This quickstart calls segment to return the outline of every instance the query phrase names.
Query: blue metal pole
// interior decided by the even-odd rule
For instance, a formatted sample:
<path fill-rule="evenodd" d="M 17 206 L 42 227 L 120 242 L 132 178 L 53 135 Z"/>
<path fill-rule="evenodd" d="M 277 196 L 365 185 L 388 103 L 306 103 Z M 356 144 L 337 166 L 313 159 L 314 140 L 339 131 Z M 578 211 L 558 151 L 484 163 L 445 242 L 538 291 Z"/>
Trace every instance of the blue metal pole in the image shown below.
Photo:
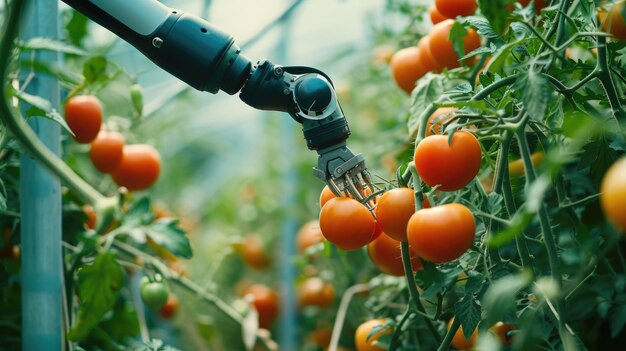
<path fill-rule="evenodd" d="M 279 341 L 281 350 L 297 350 L 297 313 L 295 291 L 296 270 L 293 262 L 296 252 L 295 234 L 299 228 L 295 215 L 291 210 L 296 202 L 298 176 L 294 150 L 297 149 L 294 137 L 298 131 L 293 120 L 283 115 L 280 124 L 280 140 L 281 160 L 284 166 L 282 180 L 283 189 L 281 200 L 282 208 L 286 209 L 281 226 L 281 253 L 280 276 L 282 284 L 282 298 Z M 281 31 L 281 38 L 277 50 L 277 59 L 284 63 L 288 63 L 288 45 L 290 38 L 292 14 L 283 20 Z"/>
<path fill-rule="evenodd" d="M 62 258 L 61 235 L 61 190 L 59 180 L 41 166 L 28 155 L 22 155 L 21 160 L 20 189 L 21 217 L 22 331 L 23 350 L 61 350 L 63 346 L 62 329 Z M 30 2 L 21 29 L 21 40 L 27 40 L 33 37 L 59 37 L 58 0 L 35 0 Z M 58 82 L 54 77 L 37 75 L 25 68 L 21 74 L 21 84 L 26 86 L 26 92 L 48 99 L 58 110 L 60 101 L 60 90 Z M 56 154 L 60 154 L 60 128 L 58 124 L 43 118 L 36 117 L 29 120 L 30 125 L 45 145 Z M 30 53 L 24 54 L 23 59 L 34 59 L 53 65 L 61 60 L 57 52 L 43 51 L 34 54 Z"/>

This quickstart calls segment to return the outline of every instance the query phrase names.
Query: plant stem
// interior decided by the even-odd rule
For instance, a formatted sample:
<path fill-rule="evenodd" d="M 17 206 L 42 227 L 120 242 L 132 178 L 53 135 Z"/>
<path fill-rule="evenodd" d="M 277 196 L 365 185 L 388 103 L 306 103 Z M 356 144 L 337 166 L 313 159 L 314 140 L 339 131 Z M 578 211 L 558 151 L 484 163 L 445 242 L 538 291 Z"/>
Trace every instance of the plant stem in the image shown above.
<path fill-rule="evenodd" d="M 488 96 L 493 92 L 501 88 L 514 83 L 517 79 L 518 75 L 513 75 L 504 78 L 493 83 L 484 88 L 480 91 L 475 94 L 471 99 L 471 101 L 475 101 L 484 99 Z"/>
<path fill-rule="evenodd" d="M 552 230 L 549 215 L 544 203 L 542 202 L 539 207 L 538 213 L 540 225 L 543 234 L 546 250 L 548 254 L 548 260 L 552 278 L 560 289 L 563 287 L 559 260 L 558 255 L 556 239 Z M 519 129 L 516 132 L 519 147 L 526 172 L 526 187 L 530 186 L 536 179 L 536 174 L 532 160 L 528 142 L 525 133 L 525 125 L 529 118 L 525 118 Z M 564 345 L 565 335 L 564 323 L 561 312 L 562 310 L 562 301 L 559 297 L 555 304 L 556 312 L 560 317 L 558 320 L 558 326 L 559 334 Z"/>
<path fill-rule="evenodd" d="M 56 175 L 66 186 L 84 202 L 91 204 L 95 207 L 106 198 L 81 178 L 68 166 L 45 146 L 26 123 L 19 112 L 11 107 L 7 90 L 6 77 L 14 41 L 17 34 L 19 20 L 25 1 L 16 0 L 12 4 L 12 10 L 6 28 L 6 32 L 1 40 L 0 49 L 0 78 L 3 82 L 0 86 L 0 118 L 12 134 L 28 152 L 50 171 Z"/>
<path fill-rule="evenodd" d="M 390 351 L 394 351 L 396 348 L 400 337 L 403 332 L 402 329 L 403 325 L 407 322 L 411 314 L 412 309 L 410 304 L 409 304 L 402 317 L 400 321 L 396 326 L 391 337 L 389 345 L 390 345 L 389 350 Z"/>
<path fill-rule="evenodd" d="M 410 297 L 415 308 L 419 311 L 423 318 L 426 325 L 436 339 L 438 343 L 441 342 L 441 336 L 434 325 L 431 319 L 427 317 L 425 309 L 420 299 L 420 295 L 416 284 L 411 261 L 409 245 L 405 240 L 401 244 L 401 253 L 404 270 Z"/>
<path fill-rule="evenodd" d="M 460 326 L 460 321 L 456 318 L 455 318 L 452 323 L 446 334 L 437 351 L 444 351 L 448 350 L 451 342 L 454 336 L 458 330 Z"/>
<path fill-rule="evenodd" d="M 347 313 L 350 301 L 355 294 L 362 292 L 368 291 L 370 288 L 370 286 L 366 284 L 359 284 L 351 286 L 347 289 L 342 297 L 337 313 L 334 324 L 332 333 L 331 340 L 328 347 L 328 351 L 336 351 L 339 341 L 340 336 L 342 329 Z"/>
<path fill-rule="evenodd" d="M 178 273 L 173 271 L 158 259 L 132 246 L 115 239 L 112 246 L 132 256 L 141 258 L 144 262 L 152 265 L 156 268 L 168 279 L 172 280 L 183 288 L 195 294 L 202 299 L 215 307 L 233 322 L 241 326 L 243 322 L 242 317 L 225 302 L 207 291 L 199 285 Z M 274 349 L 270 346 L 273 342 L 257 333 L 257 339 L 266 350 L 270 350 Z"/>
<path fill-rule="evenodd" d="M 611 75 L 611 71 L 609 67 L 606 43 L 606 37 L 602 36 L 597 36 L 597 45 L 598 57 L 597 61 L 598 77 L 604 89 L 610 104 L 613 111 L 613 115 L 612 118 L 618 131 L 620 130 L 619 124 L 617 120 L 617 116 L 622 116 L 623 114 L 622 106 Z"/>

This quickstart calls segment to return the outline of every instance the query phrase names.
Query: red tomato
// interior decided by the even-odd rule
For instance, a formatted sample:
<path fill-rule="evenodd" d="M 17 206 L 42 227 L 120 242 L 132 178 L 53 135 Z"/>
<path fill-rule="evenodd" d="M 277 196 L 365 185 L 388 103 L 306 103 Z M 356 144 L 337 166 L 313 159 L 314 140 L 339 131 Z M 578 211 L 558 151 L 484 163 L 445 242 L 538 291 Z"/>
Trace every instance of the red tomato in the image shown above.
<path fill-rule="evenodd" d="M 477 7 L 476 0 L 435 0 L 435 6 L 443 16 L 450 18 L 455 18 L 458 16 L 468 16 L 473 15 Z"/>
<path fill-rule="evenodd" d="M 180 302 L 176 295 L 172 293 L 170 293 L 167 299 L 167 302 L 159 309 L 159 313 L 163 319 L 170 319 L 176 315 L 177 314 L 180 307 Z"/>
<path fill-rule="evenodd" d="M 382 347 L 371 345 L 382 336 L 386 334 L 391 334 L 393 330 L 389 329 L 381 329 L 374 334 L 370 338 L 370 335 L 375 328 L 384 326 L 386 323 L 386 321 L 382 319 L 373 319 L 375 320 L 370 320 L 363 323 L 358 327 L 355 333 L 355 340 L 356 346 L 358 351 L 386 351 Z"/>
<path fill-rule="evenodd" d="M 297 289 L 297 294 L 298 302 L 301 307 L 310 306 L 315 306 L 323 308 L 329 306 L 334 302 L 336 295 L 334 287 L 320 278 L 316 277 L 313 277 L 306 280 L 299 285 Z"/>
<path fill-rule="evenodd" d="M 549 1 L 546 2 L 545 0 L 535 0 L 534 3 L 536 14 L 539 14 L 543 8 L 547 7 L 549 5 Z M 522 4 L 524 7 L 529 5 L 530 4 L 530 0 L 517 0 L 518 3 Z"/>
<path fill-rule="evenodd" d="M 74 139 L 80 143 L 89 143 L 98 135 L 102 122 L 102 107 L 98 98 L 92 95 L 83 95 L 81 96 L 75 96 L 69 99 L 65 108 L 65 118 L 68 125 L 74 134 Z"/>
<path fill-rule="evenodd" d="M 244 242 L 237 245 L 235 245 L 235 249 L 239 254 L 244 261 L 249 267 L 257 269 L 262 269 L 267 268 L 270 264 L 271 260 L 260 238 L 256 235 L 249 235 L 245 237 Z"/>
<path fill-rule="evenodd" d="M 390 64 L 393 77 L 399 87 L 410 94 L 415 86 L 416 81 L 418 80 L 428 72 L 421 64 L 419 58 L 419 48 L 414 46 L 401 49 L 394 54 L 391 59 Z"/>
<path fill-rule="evenodd" d="M 95 168 L 104 173 L 109 173 L 115 170 L 121 162 L 123 155 L 125 140 L 122 134 L 115 132 L 100 131 L 97 137 L 91 142 L 90 157 Z"/>
<path fill-rule="evenodd" d="M 344 250 L 354 250 L 362 247 L 366 245 L 374 239 L 375 231 L 375 222 L 373 217 L 369 211 L 364 205 L 353 199 L 342 197 L 332 199 L 327 202 L 322 209 L 320 215 L 320 227 L 323 234 L 326 239 L 340 248 Z"/>
<path fill-rule="evenodd" d="M 450 144 L 448 144 L 449 135 L 432 135 L 425 138 L 419 143 L 415 150 L 414 157 L 414 163 L 421 179 L 428 185 L 432 187 L 440 185 L 438 189 L 444 191 L 454 191 L 462 188 L 468 184 L 477 174 L 480 168 L 481 162 L 481 149 L 478 141 L 471 133 L 464 131 L 456 131 L 453 136 Z"/>
<path fill-rule="evenodd" d="M 419 257 L 431 262 L 438 263 L 449 262 L 459 257 L 469 249 L 474 241 L 475 231 L 475 221 L 469 209 L 461 204 L 452 203 L 417 211 L 411 218 L 408 224 L 408 240 L 411 247 L 417 253 Z"/>
<path fill-rule="evenodd" d="M 250 286 L 249 286 L 244 290 L 243 295 L 249 299 L 258 313 L 259 325 L 260 328 L 269 329 L 277 317 L 279 312 L 279 298 L 277 293 L 272 289 L 262 284 L 255 284 Z"/>
<path fill-rule="evenodd" d="M 506 324 L 502 322 L 498 322 L 492 326 L 490 330 L 495 333 L 499 340 L 501 345 L 507 345 L 512 342 L 512 338 L 509 334 L 510 331 L 517 329 L 517 326 L 514 324 Z"/>
<path fill-rule="evenodd" d="M 459 58 L 454 50 L 450 36 L 451 29 L 454 24 L 454 20 L 449 19 L 435 25 L 430 32 L 429 48 L 432 56 L 438 63 L 441 66 L 446 67 L 449 69 L 460 67 Z M 480 47 L 481 45 L 479 35 L 471 28 L 467 29 L 467 33 L 464 38 L 464 53 L 466 54 Z"/>
<path fill-rule="evenodd" d="M 432 5 L 429 11 L 429 15 L 432 23 L 435 24 L 439 23 L 449 18 L 440 13 L 436 6 Z"/>
<path fill-rule="evenodd" d="M 152 146 L 144 144 L 125 145 L 122 160 L 117 169 L 111 174 L 114 180 L 119 186 L 123 186 L 127 188 L 131 191 L 143 190 L 148 188 L 155 183 L 160 173 L 161 161 L 158 151 Z"/>
<path fill-rule="evenodd" d="M 368 245 L 368 254 L 373 263 L 384 273 L 395 276 L 404 276 L 404 269 L 401 256 L 400 242 L 383 233 L 381 236 Z M 414 250 L 411 248 L 411 261 L 414 272 L 423 268 L 422 264 Z"/>
<path fill-rule="evenodd" d="M 319 204 L 320 202 L 320 209 L 322 208 L 327 201 L 331 199 L 336 197 L 333 192 L 332 192 L 328 186 L 324 186 L 324 187 L 320 195 Z"/>
<path fill-rule="evenodd" d="M 382 231 L 392 238 L 399 241 L 406 241 L 406 227 L 409 220 L 415 211 L 415 204 L 414 191 L 409 188 L 396 188 L 386 192 L 380 197 L 375 210 L 377 220 L 382 228 Z"/>

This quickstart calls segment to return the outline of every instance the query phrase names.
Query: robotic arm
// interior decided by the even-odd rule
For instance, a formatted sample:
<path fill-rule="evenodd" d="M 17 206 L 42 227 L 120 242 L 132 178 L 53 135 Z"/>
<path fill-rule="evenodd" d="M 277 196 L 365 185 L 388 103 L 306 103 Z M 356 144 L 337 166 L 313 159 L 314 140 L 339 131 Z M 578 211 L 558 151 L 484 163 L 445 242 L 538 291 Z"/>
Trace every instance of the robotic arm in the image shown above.
<path fill-rule="evenodd" d="M 240 92 L 241 101 L 257 109 L 286 112 L 303 126 L 303 132 L 309 149 L 318 151 L 318 163 L 314 170 L 314 175 L 323 180 L 336 195 L 350 195 L 361 202 L 365 202 L 365 189 L 373 190 L 369 173 L 361 154 L 356 155 L 346 146 L 346 140 L 351 133 L 338 101 L 330 78 L 319 70 L 308 67 L 283 67 L 266 60 L 259 61 L 253 66 L 248 58 L 241 54 L 232 37 L 202 19 L 165 6 L 156 0 L 62 0 L 69 5 L 131 44 L 160 67 L 198 90 L 216 93 L 221 90 L 231 95 Z"/>

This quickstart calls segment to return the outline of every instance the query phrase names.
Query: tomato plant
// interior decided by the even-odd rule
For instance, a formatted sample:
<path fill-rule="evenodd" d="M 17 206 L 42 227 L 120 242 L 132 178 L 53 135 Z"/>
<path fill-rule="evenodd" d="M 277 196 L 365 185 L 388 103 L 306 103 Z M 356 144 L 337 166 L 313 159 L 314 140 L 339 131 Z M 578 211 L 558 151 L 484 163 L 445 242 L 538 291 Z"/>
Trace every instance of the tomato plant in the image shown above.
<path fill-rule="evenodd" d="M 356 200 L 348 198 L 333 198 L 325 204 L 320 213 L 319 222 L 322 233 L 327 240 L 343 250 L 355 250 L 366 245 L 374 239 L 375 233 L 375 221 L 368 209 Z"/>
<path fill-rule="evenodd" d="M 90 157 L 93 164 L 96 169 L 103 173 L 110 173 L 116 170 L 122 161 L 125 142 L 123 135 L 117 132 L 100 131 L 95 139 L 91 142 L 90 151 Z"/>
<path fill-rule="evenodd" d="M 425 138 L 417 145 L 414 154 L 414 158 L 415 166 L 422 180 L 428 185 L 433 187 L 439 185 L 438 190 L 451 191 L 458 190 L 466 186 L 477 174 L 480 169 L 482 154 L 478 140 L 471 133 L 464 131 L 456 131 L 450 139 L 447 135 L 432 135 Z"/>
<path fill-rule="evenodd" d="M 158 178 L 161 168 L 161 160 L 160 155 L 154 147 L 144 144 L 136 144 L 132 145 L 125 145 L 121 161 L 116 169 L 111 175 L 114 180 L 119 186 L 123 186 L 131 191 L 144 190 L 152 186 Z"/>
<path fill-rule="evenodd" d="M 430 208 L 426 208 L 418 211 L 409 219 L 407 230 L 407 235 L 410 246 L 417 252 L 418 256 L 432 262 L 438 263 L 451 261 L 459 257 L 467 251 L 473 243 L 475 236 L 475 221 L 469 209 L 461 204 L 451 203 Z"/>

